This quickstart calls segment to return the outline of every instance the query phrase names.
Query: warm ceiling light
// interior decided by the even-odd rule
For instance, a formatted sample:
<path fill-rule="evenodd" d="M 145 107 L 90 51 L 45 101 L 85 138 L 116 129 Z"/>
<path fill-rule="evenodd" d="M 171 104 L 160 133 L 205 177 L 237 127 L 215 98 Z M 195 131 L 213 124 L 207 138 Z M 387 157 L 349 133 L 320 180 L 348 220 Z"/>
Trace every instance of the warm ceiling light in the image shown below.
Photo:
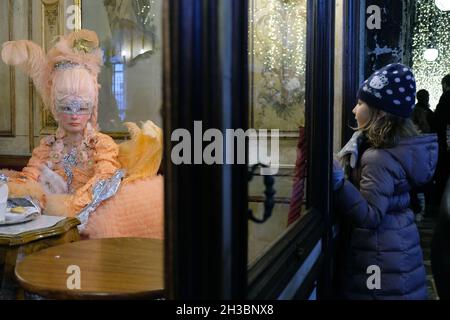
<path fill-rule="evenodd" d="M 437 7 L 439 9 L 443 11 L 449 11 L 450 9 L 450 0 L 435 0 L 435 4 Z"/>
<path fill-rule="evenodd" d="M 439 56 L 439 52 L 438 50 L 433 48 L 430 48 L 425 50 L 423 55 L 424 59 L 431 62 L 435 61 L 438 57 Z"/>

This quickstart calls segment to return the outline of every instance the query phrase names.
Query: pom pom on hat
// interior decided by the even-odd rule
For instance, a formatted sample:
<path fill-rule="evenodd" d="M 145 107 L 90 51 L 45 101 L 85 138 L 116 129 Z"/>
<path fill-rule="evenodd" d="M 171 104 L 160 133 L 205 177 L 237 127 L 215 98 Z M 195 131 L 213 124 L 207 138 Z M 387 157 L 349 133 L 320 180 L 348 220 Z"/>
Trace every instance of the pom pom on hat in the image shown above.
<path fill-rule="evenodd" d="M 394 63 L 386 66 L 373 73 L 361 86 L 358 91 L 357 98 L 365 102 L 371 107 L 379 109 L 391 114 L 401 117 L 406 118 L 410 117 L 415 105 L 416 87 L 415 77 L 410 68 L 402 64 Z"/>

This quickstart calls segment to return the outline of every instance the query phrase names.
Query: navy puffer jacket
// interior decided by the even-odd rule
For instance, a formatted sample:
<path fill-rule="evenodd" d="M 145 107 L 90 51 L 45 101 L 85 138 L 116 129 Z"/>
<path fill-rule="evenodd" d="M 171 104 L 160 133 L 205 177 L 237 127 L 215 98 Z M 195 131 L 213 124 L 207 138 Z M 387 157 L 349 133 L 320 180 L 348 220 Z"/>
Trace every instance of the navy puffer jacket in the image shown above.
<path fill-rule="evenodd" d="M 432 179 L 437 161 L 438 146 L 436 135 L 430 134 L 401 140 L 395 148 L 381 149 L 368 148 L 362 155 L 356 169 L 359 173 L 359 181 L 346 182 L 336 193 L 336 204 L 342 213 L 351 221 L 350 236 L 344 259 L 344 296 L 349 299 L 427 299 L 426 276 L 418 230 L 415 224 L 413 212 L 409 208 L 409 192 L 411 188 L 425 184 Z M 367 270 L 370 265 L 378 266 L 381 271 L 381 288 L 369 290 L 367 284 L 368 279 L 372 274 Z"/>

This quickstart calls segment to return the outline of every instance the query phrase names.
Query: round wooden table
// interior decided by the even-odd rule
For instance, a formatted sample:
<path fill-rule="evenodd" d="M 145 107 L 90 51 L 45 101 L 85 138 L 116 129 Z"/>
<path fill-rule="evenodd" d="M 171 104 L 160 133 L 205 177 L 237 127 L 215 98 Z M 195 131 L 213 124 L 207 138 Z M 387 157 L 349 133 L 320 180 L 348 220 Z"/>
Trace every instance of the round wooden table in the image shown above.
<path fill-rule="evenodd" d="M 15 273 L 19 283 L 26 291 L 50 299 L 128 299 L 161 298 L 163 294 L 163 241 L 159 240 L 136 238 L 115 238 L 110 239 L 86 240 L 49 248 L 28 256 L 16 266 Z M 80 289 L 73 288 L 73 279 L 79 274 Z M 73 266 L 79 267 L 79 273 L 75 272 Z"/>
<path fill-rule="evenodd" d="M 77 227 L 81 222 L 75 218 L 69 218 L 49 216 L 42 215 L 30 222 L 14 225 L 0 227 L 0 300 L 5 299 L 23 299 L 23 293 L 14 276 L 16 264 L 24 259 L 26 256 L 47 248 L 79 240 L 79 235 Z"/>

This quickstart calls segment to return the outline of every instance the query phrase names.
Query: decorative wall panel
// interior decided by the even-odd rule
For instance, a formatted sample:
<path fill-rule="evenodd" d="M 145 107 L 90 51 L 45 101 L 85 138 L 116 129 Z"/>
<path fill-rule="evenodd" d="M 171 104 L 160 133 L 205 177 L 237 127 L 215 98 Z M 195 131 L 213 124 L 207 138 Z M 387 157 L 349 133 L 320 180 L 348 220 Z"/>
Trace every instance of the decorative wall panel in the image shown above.
<path fill-rule="evenodd" d="M 15 69 L 1 62 L 0 63 L 0 95 L 2 98 L 0 101 L 0 136 L 15 136 L 15 130 Z M 0 44 L 12 40 L 13 28 L 13 0 L 5 0 L 0 2 Z"/>
<path fill-rule="evenodd" d="M 56 38 L 60 35 L 64 34 L 64 20 L 65 15 L 64 10 L 64 2 L 61 0 L 41 0 L 42 4 L 42 46 L 46 52 L 52 47 Z M 38 101 L 39 107 L 42 111 L 41 113 L 42 119 L 42 126 L 40 134 L 48 134 L 53 132 L 57 128 L 57 124 L 49 110 L 45 109 L 43 104 L 39 97 Z"/>
<path fill-rule="evenodd" d="M 279 129 L 281 133 L 287 131 L 297 133 L 300 126 L 304 126 L 305 106 L 306 20 L 306 0 L 251 0 L 250 5 L 249 34 L 250 58 L 250 86 L 251 128 Z"/>

